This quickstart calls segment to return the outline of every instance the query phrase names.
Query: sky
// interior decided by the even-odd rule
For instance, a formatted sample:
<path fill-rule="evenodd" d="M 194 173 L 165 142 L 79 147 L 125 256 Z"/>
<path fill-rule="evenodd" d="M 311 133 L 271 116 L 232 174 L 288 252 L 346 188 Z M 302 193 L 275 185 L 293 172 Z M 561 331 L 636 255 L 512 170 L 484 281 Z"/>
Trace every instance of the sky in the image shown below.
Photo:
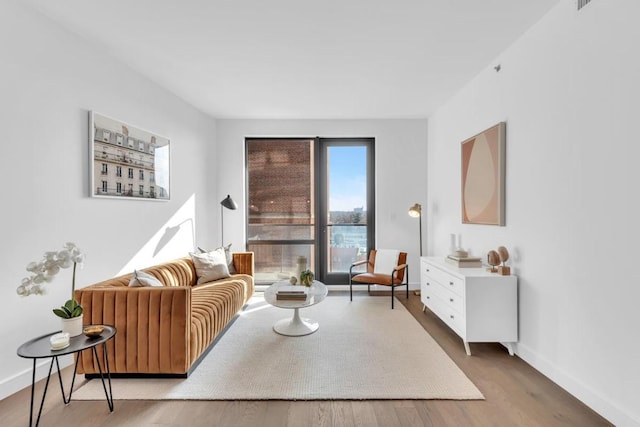
<path fill-rule="evenodd" d="M 350 146 L 346 147 L 334 146 L 330 146 L 328 159 L 329 167 L 329 211 L 351 211 L 355 208 L 366 208 L 366 147 L 362 146 Z"/>

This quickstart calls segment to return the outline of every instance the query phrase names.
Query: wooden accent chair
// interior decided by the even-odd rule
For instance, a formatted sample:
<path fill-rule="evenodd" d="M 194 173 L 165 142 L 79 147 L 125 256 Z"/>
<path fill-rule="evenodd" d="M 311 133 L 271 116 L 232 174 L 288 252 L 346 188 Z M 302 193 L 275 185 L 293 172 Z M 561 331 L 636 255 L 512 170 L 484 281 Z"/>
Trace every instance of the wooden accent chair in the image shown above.
<path fill-rule="evenodd" d="M 386 271 L 380 271 L 380 263 L 376 269 L 376 258 L 378 254 L 379 250 L 371 250 L 370 254 L 368 259 L 359 261 L 352 264 L 349 271 L 350 300 L 353 300 L 352 286 L 355 284 L 366 284 L 369 293 L 370 291 L 370 285 L 375 284 L 387 286 L 391 286 L 391 308 L 394 309 L 394 293 L 395 287 L 406 286 L 406 297 L 408 300 L 409 294 L 408 288 L 409 278 L 407 260 L 407 252 L 398 252 L 397 262 L 395 266 L 389 266 L 388 273 Z M 353 268 L 366 263 L 367 265 L 366 272 L 362 273 L 353 273 Z M 385 250 L 380 250 L 380 254 L 384 256 L 389 255 L 389 251 L 381 252 Z"/>

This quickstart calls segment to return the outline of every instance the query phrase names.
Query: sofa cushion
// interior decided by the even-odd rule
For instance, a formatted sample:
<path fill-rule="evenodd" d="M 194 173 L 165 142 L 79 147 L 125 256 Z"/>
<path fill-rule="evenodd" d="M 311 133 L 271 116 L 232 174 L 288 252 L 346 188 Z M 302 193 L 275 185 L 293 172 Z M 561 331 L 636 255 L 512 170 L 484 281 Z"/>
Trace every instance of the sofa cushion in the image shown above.
<path fill-rule="evenodd" d="M 163 284 L 156 278 L 152 275 L 141 271 L 135 270 L 129 282 L 129 287 L 135 287 L 156 286 L 163 286 Z"/>
<path fill-rule="evenodd" d="M 192 259 L 195 266 L 197 277 L 197 284 L 200 284 L 226 278 L 230 276 L 223 247 L 210 252 L 202 253 L 190 253 Z"/>

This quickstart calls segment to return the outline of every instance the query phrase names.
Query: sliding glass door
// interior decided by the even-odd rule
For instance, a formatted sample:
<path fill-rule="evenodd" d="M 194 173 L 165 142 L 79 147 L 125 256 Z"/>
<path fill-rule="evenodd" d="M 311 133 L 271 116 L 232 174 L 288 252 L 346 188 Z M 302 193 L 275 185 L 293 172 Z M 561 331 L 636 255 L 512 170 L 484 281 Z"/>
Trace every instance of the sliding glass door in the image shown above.
<path fill-rule="evenodd" d="M 319 199 L 319 264 L 322 281 L 328 284 L 348 284 L 348 272 L 352 263 L 366 258 L 369 250 L 374 246 L 374 234 L 373 139 L 346 139 L 324 138 L 320 140 Z"/>
<path fill-rule="evenodd" d="M 296 275 L 302 264 L 315 272 L 315 242 L 316 238 L 315 221 L 315 172 L 316 145 L 314 139 L 267 139 L 247 138 L 246 145 L 248 211 L 247 216 L 247 250 L 255 253 L 255 278 L 257 284 L 265 284 L 287 279 L 292 275 Z"/>
<path fill-rule="evenodd" d="M 374 246 L 373 237 L 373 139 L 293 138 L 246 138 L 247 202 L 247 250 L 255 252 L 256 284 L 268 284 L 297 275 L 302 268 L 312 269 L 318 279 L 328 284 L 347 283 L 349 266 L 353 261 L 366 258 L 369 249 Z"/>

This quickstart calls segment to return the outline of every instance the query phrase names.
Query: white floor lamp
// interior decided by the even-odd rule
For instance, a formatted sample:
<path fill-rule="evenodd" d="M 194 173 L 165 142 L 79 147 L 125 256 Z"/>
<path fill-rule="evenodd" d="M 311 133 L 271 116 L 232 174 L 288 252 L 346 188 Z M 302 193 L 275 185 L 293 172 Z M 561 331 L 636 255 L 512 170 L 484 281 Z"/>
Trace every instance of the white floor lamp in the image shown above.
<path fill-rule="evenodd" d="M 220 202 L 221 206 L 221 245 L 223 248 L 224 244 L 224 229 L 223 222 L 224 212 L 224 208 L 226 208 L 232 210 L 236 210 L 238 206 L 237 205 L 235 201 L 229 196 L 231 195 L 227 195 L 227 197 Z"/>

